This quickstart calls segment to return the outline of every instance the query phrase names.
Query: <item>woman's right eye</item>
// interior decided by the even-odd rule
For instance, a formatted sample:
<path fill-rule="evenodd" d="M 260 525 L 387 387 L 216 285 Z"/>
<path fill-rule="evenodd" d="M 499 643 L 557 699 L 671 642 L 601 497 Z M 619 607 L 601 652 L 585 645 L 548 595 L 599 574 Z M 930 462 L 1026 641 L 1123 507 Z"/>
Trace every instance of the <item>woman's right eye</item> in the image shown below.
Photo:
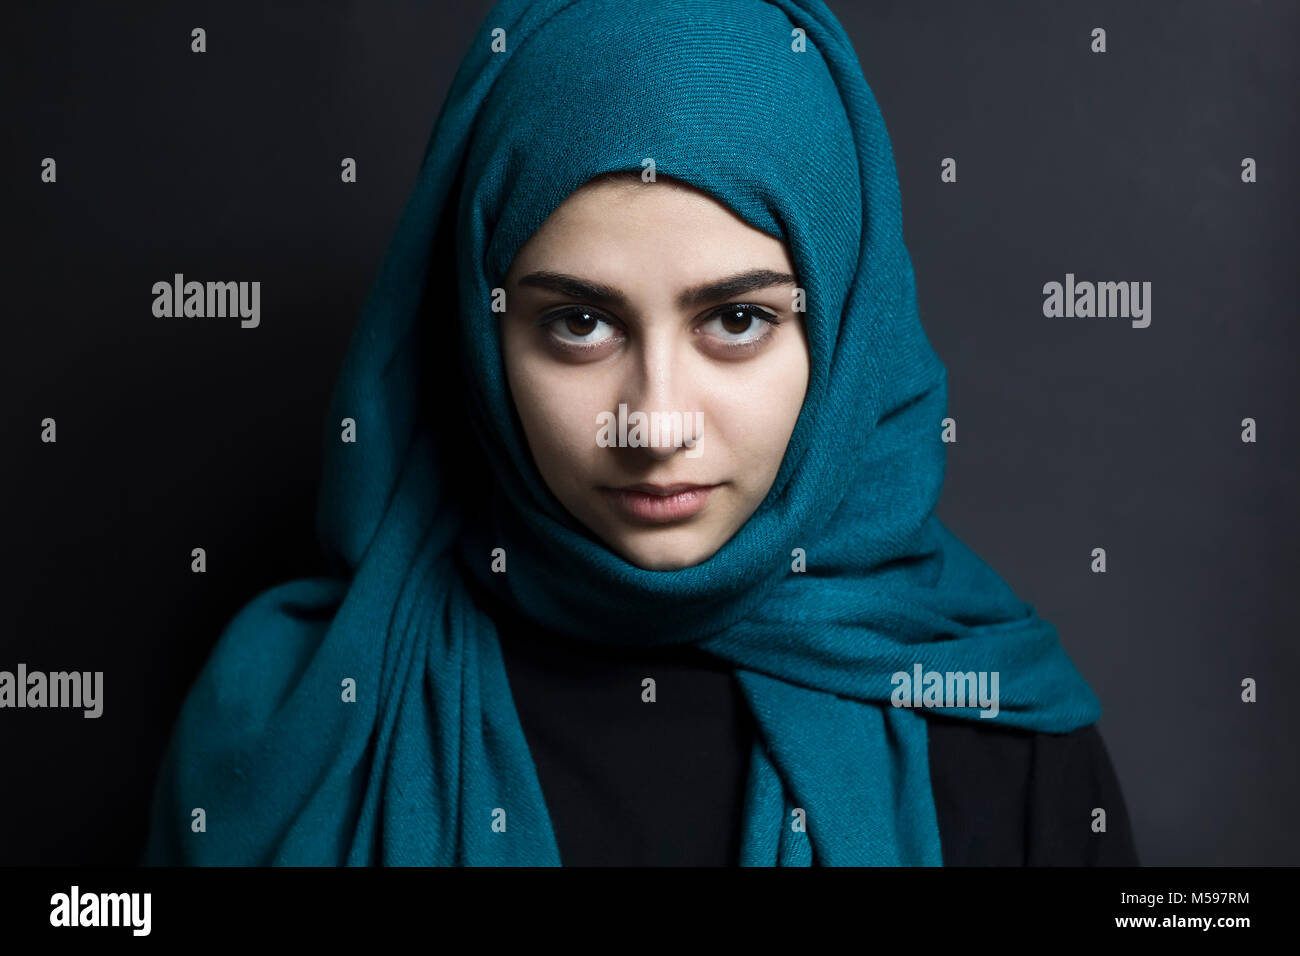
<path fill-rule="evenodd" d="M 598 347 L 619 336 L 617 328 L 593 310 L 580 307 L 571 307 L 553 312 L 536 324 L 546 327 L 554 342 L 561 347 L 576 351 L 582 351 Z"/>

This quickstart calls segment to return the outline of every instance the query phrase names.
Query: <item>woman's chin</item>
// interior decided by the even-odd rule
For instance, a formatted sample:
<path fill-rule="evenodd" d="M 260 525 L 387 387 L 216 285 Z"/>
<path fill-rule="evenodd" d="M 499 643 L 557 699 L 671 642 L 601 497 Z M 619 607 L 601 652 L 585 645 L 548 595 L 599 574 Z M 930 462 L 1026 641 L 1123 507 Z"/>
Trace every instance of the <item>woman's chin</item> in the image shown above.
<path fill-rule="evenodd" d="M 604 539 L 607 546 L 630 563 L 645 570 L 656 571 L 679 570 L 702 563 L 716 553 L 725 540 L 714 540 L 715 535 L 706 533 L 703 529 L 661 528 L 628 530 Z"/>

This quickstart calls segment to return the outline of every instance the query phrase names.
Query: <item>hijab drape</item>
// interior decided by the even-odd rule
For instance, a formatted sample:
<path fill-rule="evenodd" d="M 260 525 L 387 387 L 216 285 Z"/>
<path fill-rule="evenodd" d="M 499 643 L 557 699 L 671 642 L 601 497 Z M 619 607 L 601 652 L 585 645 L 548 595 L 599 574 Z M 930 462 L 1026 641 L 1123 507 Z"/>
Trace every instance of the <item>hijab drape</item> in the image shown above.
<path fill-rule="evenodd" d="M 229 624 L 183 705 L 159 778 L 145 863 L 558 865 L 561 861 L 541 788 L 514 706 L 492 617 L 470 594 L 468 578 L 536 623 L 587 642 L 692 643 L 730 663 L 758 725 L 744 802 L 742 865 L 938 865 L 943 863 L 928 767 L 925 713 L 891 704 L 894 672 L 998 672 L 999 714 L 990 720 L 973 704 L 944 715 L 1057 733 L 1095 722 L 1101 708 L 1045 621 L 933 514 L 943 481 L 947 373 L 922 332 L 890 139 L 845 31 L 819 0 L 502 0 L 481 25 L 436 122 L 415 185 L 359 319 L 326 418 L 318 532 L 332 575 L 291 581 L 259 594 Z M 806 399 L 774 485 L 751 519 L 708 561 L 679 571 L 647 571 L 625 562 L 583 529 L 550 493 L 531 459 L 506 383 L 492 297 L 518 249 L 568 195 L 596 174 L 642 168 L 648 157 L 657 171 L 704 190 L 758 229 L 787 242 L 806 301 L 804 320 L 812 365 Z M 505 550 L 506 573 L 491 571 L 493 548 Z M 355 443 L 341 440 L 344 418 L 355 422 Z"/>

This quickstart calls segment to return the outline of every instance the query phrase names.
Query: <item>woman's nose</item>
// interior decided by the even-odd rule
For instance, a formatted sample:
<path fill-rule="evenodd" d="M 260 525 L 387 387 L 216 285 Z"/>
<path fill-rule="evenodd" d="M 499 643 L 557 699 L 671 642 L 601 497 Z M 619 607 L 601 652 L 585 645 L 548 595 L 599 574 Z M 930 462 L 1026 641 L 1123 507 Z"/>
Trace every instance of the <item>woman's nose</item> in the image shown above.
<path fill-rule="evenodd" d="M 631 434 L 637 422 L 642 426 L 639 446 L 641 453 L 657 460 L 666 460 L 674 455 L 692 450 L 702 415 L 694 398 L 697 393 L 690 375 L 692 350 L 689 342 L 680 339 L 689 333 L 676 331 L 671 334 L 647 334 L 635 346 L 627 377 L 619 401 L 626 402 Z"/>

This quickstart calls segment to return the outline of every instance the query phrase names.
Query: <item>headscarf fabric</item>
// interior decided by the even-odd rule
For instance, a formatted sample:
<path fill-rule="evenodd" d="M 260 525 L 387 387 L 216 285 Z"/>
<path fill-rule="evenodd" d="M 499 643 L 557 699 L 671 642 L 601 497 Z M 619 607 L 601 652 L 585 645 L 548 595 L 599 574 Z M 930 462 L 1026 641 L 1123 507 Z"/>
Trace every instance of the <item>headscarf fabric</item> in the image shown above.
<path fill-rule="evenodd" d="M 352 336 L 324 425 L 324 468 L 316 522 L 331 574 L 286 582 L 255 597 L 229 623 L 183 705 L 159 777 L 144 862 L 180 864 L 403 865 L 560 865 L 563 861 L 511 693 L 486 594 L 540 626 L 586 642 L 631 645 L 693 644 L 729 663 L 757 723 L 742 813 L 741 865 L 942 865 L 942 853 L 929 773 L 925 713 L 891 702 L 896 672 L 998 673 L 999 712 L 990 721 L 973 701 L 944 715 L 1058 734 L 1096 721 L 1101 708 L 1047 623 L 934 515 L 944 476 L 947 375 L 920 325 L 913 269 L 903 239 L 899 185 L 884 120 L 844 29 L 820 0 L 501 0 L 482 23 L 433 128 L 417 179 Z M 789 248 L 805 298 L 810 374 L 806 397 L 774 484 L 751 518 L 707 561 L 675 571 L 646 571 L 617 556 L 577 522 L 546 487 L 531 457 L 505 380 L 494 295 L 519 248 L 572 192 L 596 175 L 645 168 L 702 190 Z M 506 573 L 491 571 L 495 548 L 506 555 Z M 339 439 L 343 420 L 353 421 L 355 442 Z"/>

